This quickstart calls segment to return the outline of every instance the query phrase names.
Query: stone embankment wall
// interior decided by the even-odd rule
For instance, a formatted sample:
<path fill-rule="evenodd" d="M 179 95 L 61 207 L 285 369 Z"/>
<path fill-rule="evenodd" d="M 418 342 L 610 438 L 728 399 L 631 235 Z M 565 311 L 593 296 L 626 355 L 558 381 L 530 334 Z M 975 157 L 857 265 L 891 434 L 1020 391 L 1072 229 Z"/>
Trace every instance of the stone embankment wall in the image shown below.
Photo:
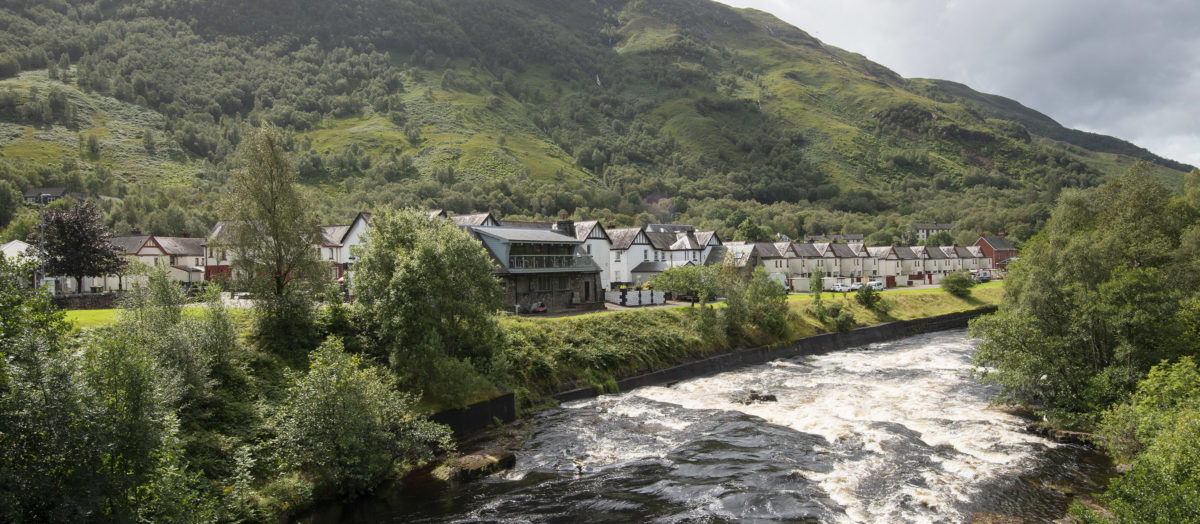
<path fill-rule="evenodd" d="M 996 311 L 994 305 L 976 310 L 907 321 L 900 321 L 855 329 L 846 332 L 830 333 L 803 338 L 793 343 L 748 349 L 716 356 L 617 381 L 619 391 L 627 391 L 638 387 L 667 384 L 693 378 L 715 374 L 743 366 L 761 364 L 780 359 L 819 354 L 901 338 L 918 334 L 966 327 L 969 320 Z M 554 397 L 559 403 L 595 397 L 600 393 L 592 388 L 581 388 L 557 393 Z"/>
<path fill-rule="evenodd" d="M 773 360 L 820 354 L 925 333 L 966 327 L 969 320 L 996 311 L 994 305 L 976 310 L 907 321 L 901 321 L 860 328 L 845 332 L 823 334 L 801 339 L 793 343 L 746 349 L 680 365 L 649 373 L 623 379 L 617 382 L 620 391 L 627 391 L 638 387 L 667 384 L 693 378 L 714 374 L 749 365 L 762 364 Z M 516 418 L 514 395 L 510 393 L 491 400 L 473 404 L 463 409 L 443 411 L 431 416 L 431 420 L 448 425 L 457 436 L 484 428 L 496 422 L 510 422 Z M 598 396 L 600 392 L 593 388 L 581 388 L 557 393 L 554 397 L 559 403 Z"/>

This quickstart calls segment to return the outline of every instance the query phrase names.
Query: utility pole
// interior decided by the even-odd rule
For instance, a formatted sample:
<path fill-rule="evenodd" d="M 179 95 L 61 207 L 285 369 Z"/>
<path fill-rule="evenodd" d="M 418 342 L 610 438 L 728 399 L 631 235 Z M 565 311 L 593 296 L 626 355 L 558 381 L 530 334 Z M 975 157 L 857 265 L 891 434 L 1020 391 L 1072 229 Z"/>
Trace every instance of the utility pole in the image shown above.
<path fill-rule="evenodd" d="M 38 198 L 41 205 L 40 220 L 39 245 L 40 256 L 39 257 L 39 277 L 37 280 L 38 288 L 43 289 L 45 282 L 45 269 L 46 251 L 44 245 L 45 212 L 46 200 L 50 195 L 45 193 L 40 193 Z"/>

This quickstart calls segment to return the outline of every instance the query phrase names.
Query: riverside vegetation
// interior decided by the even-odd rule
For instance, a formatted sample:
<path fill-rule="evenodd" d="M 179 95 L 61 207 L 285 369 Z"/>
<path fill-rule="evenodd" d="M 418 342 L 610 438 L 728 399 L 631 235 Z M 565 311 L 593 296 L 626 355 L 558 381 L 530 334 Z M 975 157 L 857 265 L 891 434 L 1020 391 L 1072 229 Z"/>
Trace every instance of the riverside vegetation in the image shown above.
<path fill-rule="evenodd" d="M 761 271 L 725 273 L 720 291 L 731 299 L 720 305 L 592 314 L 558 319 L 497 318 L 490 267 L 458 263 L 473 256 L 486 260 L 478 243 L 452 225 L 428 220 L 422 212 L 402 211 L 381 213 L 360 270 L 364 284 L 388 290 L 372 296 L 372 305 L 311 307 L 319 289 L 297 280 L 291 296 L 308 304 L 286 326 L 272 319 L 275 306 L 265 299 L 248 323 L 239 323 L 210 288 L 201 308 L 187 308 L 182 291 L 159 272 L 125 298 L 114 322 L 71 334 L 63 312 L 53 309 L 47 295 L 23 285 L 30 268 L 1 263 L 0 300 L 6 312 L 0 343 L 4 395 L 0 407 L 0 498 L 5 520 L 275 520 L 297 515 L 317 501 L 358 495 L 453 447 L 444 428 L 425 421 L 416 402 L 423 391 L 424 410 L 459 406 L 502 389 L 517 390 L 522 406 L 534 406 L 561 385 L 590 385 L 611 390 L 614 378 L 738 347 L 783 341 L 835 326 L 812 316 L 806 299 L 788 296 Z M 889 315 L 831 298 L 826 307 L 846 307 L 870 322 L 972 308 L 977 304 L 933 291 L 897 296 Z M 383 321 L 391 314 L 430 328 L 416 333 Z M 437 303 L 439 307 L 404 309 L 404 302 Z M 418 270 L 431 282 L 411 286 Z M 272 332 L 287 329 L 286 346 Z"/>
<path fill-rule="evenodd" d="M 982 377 L 1002 386 L 1001 401 L 1036 407 L 1056 426 L 1093 432 L 1097 443 L 1129 468 L 1097 499 L 1105 509 L 1077 506 L 1072 512 L 1086 521 L 1155 522 L 1190 522 L 1200 519 L 1200 445 L 1195 437 L 1200 419 L 1200 380 L 1195 363 L 1200 347 L 1200 174 L 1189 174 L 1183 196 L 1174 198 L 1137 167 L 1093 190 L 1064 192 L 1044 230 L 1027 243 L 1005 282 L 1005 297 L 997 314 L 974 321 L 973 333 L 983 339 L 975 358 L 987 370 Z"/>

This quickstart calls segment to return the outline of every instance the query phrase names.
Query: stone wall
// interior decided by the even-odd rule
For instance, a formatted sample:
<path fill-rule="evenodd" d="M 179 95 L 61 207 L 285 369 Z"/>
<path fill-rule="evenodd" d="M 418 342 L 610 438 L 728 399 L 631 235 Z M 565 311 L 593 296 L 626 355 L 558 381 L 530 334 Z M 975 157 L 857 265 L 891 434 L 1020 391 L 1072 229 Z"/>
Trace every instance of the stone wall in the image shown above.
<path fill-rule="evenodd" d="M 86 293 L 84 294 L 54 295 L 51 299 L 53 304 L 60 309 L 109 309 L 115 307 L 118 293 Z"/>
<path fill-rule="evenodd" d="M 748 349 L 716 356 L 617 381 L 618 390 L 627 391 L 638 387 L 667 384 L 679 381 L 718 373 L 749 365 L 761 364 L 775 360 L 810 355 L 817 355 L 848 348 L 864 346 L 872 343 L 894 340 L 918 334 L 966 327 L 969 320 L 996 311 L 994 305 L 976 310 L 907 321 L 900 321 L 860 328 L 845 332 L 823 334 L 801 339 L 791 344 L 784 344 Z M 554 397 L 559 403 L 595 397 L 600 393 L 592 388 L 580 388 L 558 393 Z"/>

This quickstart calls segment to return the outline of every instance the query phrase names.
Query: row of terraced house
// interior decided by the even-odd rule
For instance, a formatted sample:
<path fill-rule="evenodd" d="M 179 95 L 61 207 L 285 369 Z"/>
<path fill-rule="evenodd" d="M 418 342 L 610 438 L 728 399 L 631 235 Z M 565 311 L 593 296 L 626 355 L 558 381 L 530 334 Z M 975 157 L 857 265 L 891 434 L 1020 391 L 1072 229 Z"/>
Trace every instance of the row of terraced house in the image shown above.
<path fill-rule="evenodd" d="M 430 211 L 430 219 L 449 220 L 478 239 L 497 265 L 496 273 L 505 286 L 504 306 L 518 310 L 544 309 L 551 312 L 603 309 L 607 291 L 640 287 L 668 268 L 690 265 L 730 264 L 746 268 L 761 266 L 776 280 L 793 290 L 806 291 L 817 269 L 824 275 L 823 286 L 828 289 L 835 283 L 879 281 L 890 287 L 940 283 L 941 278 L 954 271 L 1002 268 L 1017 252 L 1004 237 L 981 237 L 975 246 L 866 246 L 860 236 L 762 243 L 724 242 L 715 231 L 702 231 L 690 225 L 658 224 L 629 228 L 606 227 L 597 221 L 522 222 L 499 220 L 489 213 L 452 215 L 441 210 Z M 233 277 L 232 252 L 224 245 L 228 224 L 219 221 L 205 238 L 187 238 L 146 235 L 115 237 L 111 240 L 130 262 L 163 269 L 183 284 L 224 280 Z M 319 257 L 328 264 L 330 279 L 351 284 L 356 247 L 362 245 L 369 234 L 371 214 L 361 212 L 347 225 L 324 226 L 313 245 Z M 145 278 L 135 271 L 126 274 L 90 278 L 84 288 L 108 291 L 125 289 Z"/>

